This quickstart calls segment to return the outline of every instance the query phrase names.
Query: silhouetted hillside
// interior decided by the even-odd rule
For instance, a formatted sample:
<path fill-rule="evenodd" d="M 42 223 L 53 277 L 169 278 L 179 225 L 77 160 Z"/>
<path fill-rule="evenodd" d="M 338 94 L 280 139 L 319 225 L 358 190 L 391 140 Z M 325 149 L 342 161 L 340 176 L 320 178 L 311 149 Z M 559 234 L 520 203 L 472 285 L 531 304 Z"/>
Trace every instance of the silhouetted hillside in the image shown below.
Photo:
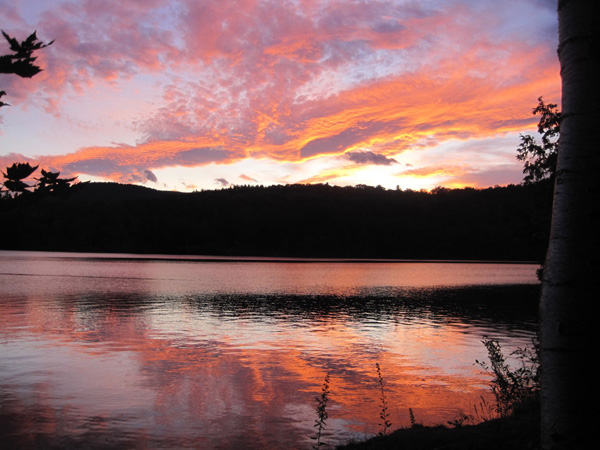
<path fill-rule="evenodd" d="M 477 190 L 471 188 L 451 190 L 440 188 L 431 193 L 385 189 L 364 186 L 340 187 L 325 185 L 297 185 L 258 187 L 233 187 L 228 189 L 190 193 L 163 192 L 137 186 L 108 183 L 88 183 L 75 188 L 67 197 L 27 195 L 14 199 L 4 199 L 0 204 L 2 218 L 0 225 L 3 249 L 103 252 L 117 252 L 257 256 L 339 257 L 518 260 L 541 260 L 545 252 L 551 209 L 551 187 L 545 184 L 501 187 Z"/>
<path fill-rule="evenodd" d="M 137 185 L 122 184 L 110 182 L 99 182 L 95 183 L 84 183 L 73 191 L 71 196 L 73 199 L 87 201 L 113 200 L 120 201 L 131 201 L 155 199 L 163 200 L 167 198 L 172 198 L 176 196 L 187 195 L 179 192 L 165 191 L 161 191 L 146 187 Z"/>

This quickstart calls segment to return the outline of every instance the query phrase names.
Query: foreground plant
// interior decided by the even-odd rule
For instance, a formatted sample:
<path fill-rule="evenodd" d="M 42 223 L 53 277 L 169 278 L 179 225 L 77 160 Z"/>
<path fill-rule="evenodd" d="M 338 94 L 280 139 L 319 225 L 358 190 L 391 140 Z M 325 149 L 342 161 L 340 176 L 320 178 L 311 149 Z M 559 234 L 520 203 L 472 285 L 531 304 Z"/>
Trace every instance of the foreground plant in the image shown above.
<path fill-rule="evenodd" d="M 496 416 L 496 407 L 490 403 L 481 395 L 479 404 L 474 404 L 474 413 L 472 416 L 476 422 L 485 422 L 494 419 Z"/>
<path fill-rule="evenodd" d="M 496 412 L 501 418 L 509 415 L 519 406 L 538 399 L 540 387 L 539 382 L 539 368 L 538 345 L 534 342 L 533 348 L 519 348 L 510 354 L 520 360 L 521 366 L 517 369 L 511 368 L 507 363 L 498 340 L 484 338 L 483 342 L 488 352 L 490 364 L 476 360 L 477 364 L 494 376 L 490 385 L 496 401 Z"/>
<path fill-rule="evenodd" d="M 415 418 L 414 412 L 413 412 L 412 408 L 409 408 L 409 418 L 411 426 L 411 428 L 422 428 L 423 426 L 423 424 L 417 422 Z"/>
<path fill-rule="evenodd" d="M 316 440 L 316 444 L 312 448 L 318 450 L 322 445 L 326 445 L 321 440 L 322 433 L 326 425 L 326 421 L 328 417 L 326 409 L 329 399 L 330 389 L 329 391 L 330 376 L 328 372 L 325 377 L 323 386 L 322 387 L 322 392 L 320 397 L 316 397 L 317 403 L 316 411 L 318 417 L 315 421 L 314 427 L 317 427 L 317 432 L 316 436 L 310 438 Z"/>
<path fill-rule="evenodd" d="M 447 420 L 447 424 L 455 428 L 461 428 L 464 424 L 473 420 L 475 416 L 467 414 L 460 410 L 454 420 L 448 421 Z"/>
<path fill-rule="evenodd" d="M 385 436 L 388 430 L 392 425 L 389 419 L 389 415 L 383 379 L 379 363 L 376 363 L 376 367 L 378 375 L 378 379 L 381 391 L 380 402 L 380 407 L 381 409 L 380 414 L 380 418 L 382 421 L 379 425 L 383 428 L 379 433 L 380 436 Z"/>

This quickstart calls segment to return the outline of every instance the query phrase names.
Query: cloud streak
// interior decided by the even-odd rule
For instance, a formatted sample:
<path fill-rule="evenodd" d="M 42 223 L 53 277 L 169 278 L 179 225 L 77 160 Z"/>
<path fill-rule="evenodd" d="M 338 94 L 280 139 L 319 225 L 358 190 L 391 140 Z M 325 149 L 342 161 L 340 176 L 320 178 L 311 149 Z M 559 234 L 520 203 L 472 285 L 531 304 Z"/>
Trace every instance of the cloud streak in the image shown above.
<path fill-rule="evenodd" d="M 397 164 L 397 161 L 395 159 L 386 157 L 385 156 L 368 151 L 364 151 L 362 152 L 347 152 L 345 155 L 349 160 L 357 164 L 365 164 L 386 165 Z"/>

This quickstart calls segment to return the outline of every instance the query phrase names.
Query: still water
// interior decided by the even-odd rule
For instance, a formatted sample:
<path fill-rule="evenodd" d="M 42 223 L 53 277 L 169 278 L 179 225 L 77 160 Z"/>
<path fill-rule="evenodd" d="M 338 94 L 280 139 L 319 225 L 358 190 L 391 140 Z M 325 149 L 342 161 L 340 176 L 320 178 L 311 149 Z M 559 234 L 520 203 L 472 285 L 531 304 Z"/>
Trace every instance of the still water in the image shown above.
<path fill-rule="evenodd" d="M 307 449 L 313 445 L 316 400 L 327 372 L 330 376 L 330 397 L 324 441 L 331 446 L 378 434 L 381 392 L 375 364 L 380 364 L 393 429 L 410 425 L 409 407 L 418 423 L 444 424 L 462 412 L 472 414 L 482 395 L 490 401 L 489 376 L 474 362 L 486 358 L 482 337 L 498 338 L 507 352 L 530 345 L 537 330 L 537 298 L 540 291 L 533 264 L 375 262 L 337 261 L 192 259 L 188 258 L 0 251 L 0 446 L 19 448 L 228 448 Z"/>

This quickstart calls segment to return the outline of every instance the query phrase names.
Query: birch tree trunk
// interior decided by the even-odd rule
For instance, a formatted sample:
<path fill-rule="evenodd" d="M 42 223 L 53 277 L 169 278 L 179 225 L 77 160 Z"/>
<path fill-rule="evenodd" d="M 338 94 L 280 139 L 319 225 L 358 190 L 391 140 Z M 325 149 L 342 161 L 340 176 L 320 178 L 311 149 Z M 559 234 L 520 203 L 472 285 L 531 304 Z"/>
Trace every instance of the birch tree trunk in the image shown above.
<path fill-rule="evenodd" d="M 599 400 L 598 374 L 595 370 L 595 359 L 598 355 L 600 276 L 599 258 L 600 210 L 600 0 L 558 0 L 559 38 L 558 54 L 561 68 L 562 88 L 562 115 L 550 241 L 544 269 L 540 310 L 540 333 L 542 378 L 541 421 L 541 440 L 543 449 L 588 449 L 594 441 L 598 441 L 597 423 Z"/>

